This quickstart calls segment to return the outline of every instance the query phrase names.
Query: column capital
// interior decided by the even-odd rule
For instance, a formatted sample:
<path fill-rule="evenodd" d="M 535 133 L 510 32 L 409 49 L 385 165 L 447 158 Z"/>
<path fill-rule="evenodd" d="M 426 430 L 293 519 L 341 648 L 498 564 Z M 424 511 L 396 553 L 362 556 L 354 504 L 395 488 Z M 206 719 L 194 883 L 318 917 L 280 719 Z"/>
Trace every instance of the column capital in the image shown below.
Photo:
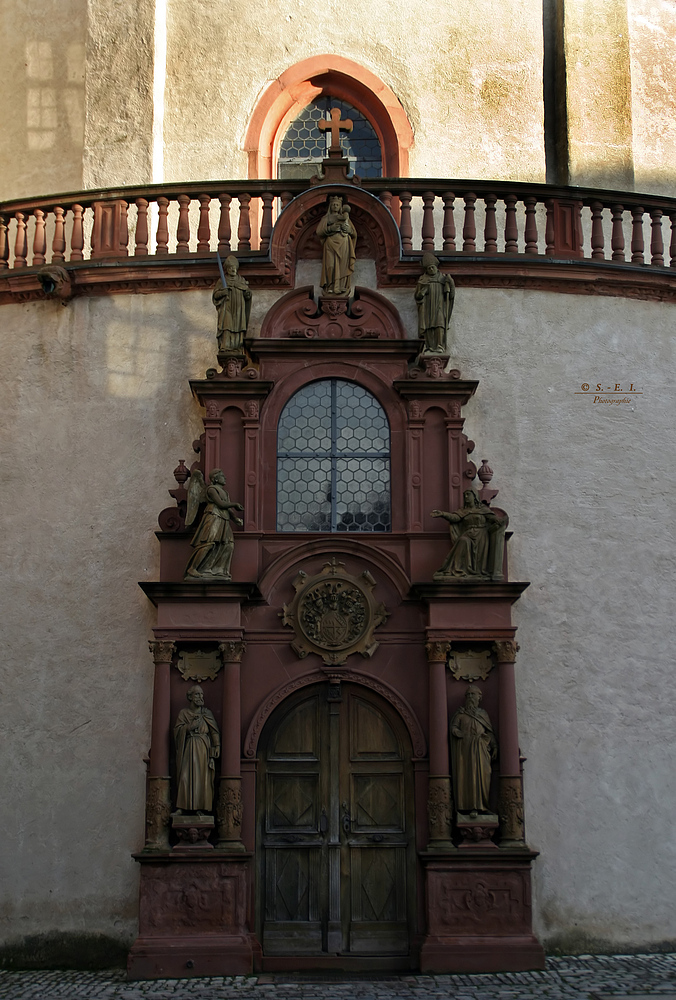
<path fill-rule="evenodd" d="M 233 662 L 240 662 L 245 651 L 246 643 L 242 640 L 228 640 L 220 643 L 218 648 L 224 663 Z"/>
<path fill-rule="evenodd" d="M 451 648 L 451 642 L 447 640 L 434 640 L 426 642 L 425 646 L 427 657 L 429 662 L 446 662 Z"/>
<path fill-rule="evenodd" d="M 176 650 L 176 646 L 174 642 L 170 640 L 151 640 L 148 644 L 155 663 L 171 662 L 171 661 Z"/>
<path fill-rule="evenodd" d="M 519 644 L 514 640 L 498 640 L 493 643 L 493 651 L 498 662 L 509 662 L 513 663 L 516 659 L 516 655 L 520 648 Z"/>

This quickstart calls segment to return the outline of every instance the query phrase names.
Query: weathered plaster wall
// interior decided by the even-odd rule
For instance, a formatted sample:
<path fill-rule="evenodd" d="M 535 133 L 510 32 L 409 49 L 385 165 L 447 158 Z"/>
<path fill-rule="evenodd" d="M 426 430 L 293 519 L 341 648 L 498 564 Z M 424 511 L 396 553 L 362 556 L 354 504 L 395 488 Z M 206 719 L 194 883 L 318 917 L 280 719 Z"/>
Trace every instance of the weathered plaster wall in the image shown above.
<path fill-rule="evenodd" d="M 669 873 L 676 861 L 673 837 L 676 703 L 670 665 L 675 636 L 672 614 L 674 454 L 670 373 L 674 368 L 673 305 L 521 291 L 459 289 L 453 319 L 453 360 L 467 377 L 482 379 L 477 396 L 467 408 L 469 434 L 494 467 L 500 502 L 510 514 L 512 578 L 533 581 L 515 610 L 522 649 L 517 666 L 529 841 L 543 853 L 535 866 L 535 925 L 544 938 L 589 946 L 589 937 L 634 946 L 676 937 Z M 213 312 L 207 292 L 178 292 L 4 307 L 3 399 L 10 401 L 1 433 L 5 526 L 2 536 L 4 622 L 1 716 L 5 762 L 0 779 L 6 821 L 0 935 L 3 941 L 52 931 L 97 932 L 128 941 L 135 929 L 138 874 L 129 854 L 142 845 L 144 765 L 149 739 L 152 663 L 146 647 L 154 615 L 135 581 L 157 578 L 156 514 L 170 501 L 171 472 L 201 427 L 187 382 L 213 364 Z M 600 405 L 575 394 L 583 382 L 636 383 L 645 392 L 631 404 Z M 270 292 L 256 301 L 255 324 L 273 299 Z M 395 295 L 411 323 L 410 292 Z"/>
<path fill-rule="evenodd" d="M 675 196 L 676 186 L 676 5 L 665 0 L 628 0 L 629 35 L 632 70 L 631 89 L 634 170 L 636 190 Z"/>
<path fill-rule="evenodd" d="M 53 191 L 79 190 L 83 184 L 82 167 L 84 132 L 84 97 L 87 0 L 60 0 L 58 5 L 51 0 L 4 0 L 0 5 L 0 36 L 3 48 L 0 64 L 0 91 L 3 95 L 0 131 L 0 200 Z"/>
<path fill-rule="evenodd" d="M 544 180 L 541 3 L 537 0 L 472 0 L 468 2 L 433 0 L 425 4 L 393 5 L 385 0 L 368 0 L 355 6 L 334 1 L 321 5 L 298 0 L 280 6 L 259 0 L 224 5 L 203 0 L 169 0 L 165 140 L 167 180 L 187 178 L 198 161 L 203 178 L 246 176 L 245 135 L 252 114 L 262 93 L 280 74 L 301 59 L 332 52 L 347 57 L 373 72 L 394 91 L 405 109 L 416 135 L 409 168 L 412 176 L 511 178 L 536 181 Z"/>

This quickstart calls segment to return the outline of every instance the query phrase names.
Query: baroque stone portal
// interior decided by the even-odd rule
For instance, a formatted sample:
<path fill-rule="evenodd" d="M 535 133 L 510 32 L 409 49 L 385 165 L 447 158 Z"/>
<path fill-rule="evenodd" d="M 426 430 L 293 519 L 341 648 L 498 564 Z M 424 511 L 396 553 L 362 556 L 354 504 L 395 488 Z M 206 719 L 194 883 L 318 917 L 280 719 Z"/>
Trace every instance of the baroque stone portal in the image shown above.
<path fill-rule="evenodd" d="M 206 486 L 202 473 L 196 469 L 192 474 L 188 488 L 186 522 L 187 527 L 195 520 L 200 504 L 207 500 L 206 510 L 190 544 L 195 550 L 188 564 L 185 575 L 186 579 L 231 579 L 230 569 L 234 550 L 234 539 L 230 521 L 242 526 L 243 522 L 231 512 L 236 509 L 243 510 L 243 506 L 236 502 L 232 502 L 225 488 L 226 482 L 223 472 L 217 468 L 210 473 L 210 486 Z"/>
<path fill-rule="evenodd" d="M 211 711 L 205 707 L 203 690 L 200 685 L 194 685 L 187 691 L 187 699 L 190 707 L 181 710 L 174 725 L 174 736 L 176 752 L 177 790 L 176 806 L 178 814 L 185 810 L 192 812 L 211 812 L 213 801 L 215 766 L 214 759 L 220 756 L 220 735 L 216 721 Z"/>
<path fill-rule="evenodd" d="M 318 225 L 317 232 L 323 247 L 322 256 L 321 287 L 326 295 L 349 295 L 351 278 L 353 273 L 356 256 L 356 247 L 357 233 L 350 219 L 350 206 L 345 204 L 341 195 L 330 195 L 327 212 Z"/>
<path fill-rule="evenodd" d="M 326 563 L 319 575 L 310 578 L 301 570 L 293 582 L 296 595 L 290 605 L 285 605 L 282 614 L 283 624 L 293 628 L 297 636 L 291 647 L 302 659 L 310 652 L 317 652 L 326 664 L 343 664 L 351 654 L 358 652 L 365 657 L 372 656 L 378 645 L 373 636 L 375 628 L 387 619 L 388 614 L 383 604 L 376 604 L 372 594 L 376 582 L 369 572 L 365 570 L 358 578 L 343 570 L 344 564 L 333 559 Z"/>
<path fill-rule="evenodd" d="M 446 512 L 435 509 L 431 513 L 433 517 L 440 517 L 449 522 L 452 547 L 442 567 L 434 575 L 434 581 L 443 582 L 464 579 L 484 579 L 501 580 L 503 576 L 502 568 L 505 532 L 508 522 L 507 516 L 501 518 L 486 504 L 481 501 L 473 490 L 466 490 L 463 495 L 465 505 L 454 512 Z"/>

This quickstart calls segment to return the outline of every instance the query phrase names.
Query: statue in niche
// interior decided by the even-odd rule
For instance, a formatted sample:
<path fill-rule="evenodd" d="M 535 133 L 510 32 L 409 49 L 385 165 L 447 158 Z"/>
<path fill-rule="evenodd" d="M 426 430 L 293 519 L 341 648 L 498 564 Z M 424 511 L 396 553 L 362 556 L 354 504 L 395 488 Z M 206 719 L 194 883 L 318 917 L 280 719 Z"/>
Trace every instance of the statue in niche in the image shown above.
<path fill-rule="evenodd" d="M 439 262 L 434 254 L 427 252 L 422 255 L 423 274 L 418 280 L 415 292 L 415 298 L 418 309 L 418 329 L 419 337 L 424 343 L 422 355 L 438 354 L 447 355 L 446 335 L 454 304 L 455 286 L 451 277 L 440 272 L 438 266 Z"/>
<path fill-rule="evenodd" d="M 234 515 L 233 510 L 244 510 L 240 503 L 231 501 L 226 486 L 225 476 L 219 468 L 210 473 L 210 484 L 207 488 L 202 472 L 198 470 L 193 471 L 188 487 L 186 525 L 192 524 L 202 503 L 207 501 L 206 509 L 191 542 L 194 552 L 185 571 L 185 579 L 213 579 L 230 580 L 234 541 L 231 520 L 242 527 L 243 521 Z"/>
<path fill-rule="evenodd" d="M 432 510 L 431 516 L 440 517 L 449 522 L 452 546 L 442 567 L 434 575 L 434 581 L 441 582 L 460 579 L 491 580 L 502 580 L 502 572 L 505 532 L 508 522 L 508 517 L 501 518 L 470 489 L 463 493 L 464 507 L 454 512 Z"/>
<path fill-rule="evenodd" d="M 201 686 L 195 683 L 187 692 L 188 707 L 179 712 L 174 728 L 176 757 L 177 790 L 176 811 L 179 815 L 184 811 L 202 813 L 211 813 L 214 792 L 215 758 L 220 757 L 220 735 L 216 721 L 211 711 L 204 707 L 204 694 Z"/>
<path fill-rule="evenodd" d="M 219 279 L 212 296 L 212 300 L 217 310 L 218 317 L 217 336 L 219 353 L 232 353 L 239 356 L 243 355 L 243 343 L 248 327 L 250 315 L 252 294 L 247 281 L 239 275 L 239 263 L 235 255 L 229 255 L 224 262 L 224 270 L 227 287 L 223 288 L 223 282 Z"/>
<path fill-rule="evenodd" d="M 316 231 L 322 243 L 322 267 L 320 283 L 325 295 L 349 296 L 351 277 L 353 273 L 356 256 L 356 247 L 357 233 L 350 219 L 350 206 L 346 204 L 341 195 L 329 195 L 327 212 L 320 222 Z"/>
<path fill-rule="evenodd" d="M 497 757 L 497 743 L 488 713 L 480 707 L 482 696 L 481 689 L 475 685 L 469 685 L 466 692 L 464 706 L 454 713 L 450 722 L 450 732 L 453 787 L 457 812 L 469 814 L 472 819 L 481 813 L 490 813 L 489 800 L 492 761 Z"/>

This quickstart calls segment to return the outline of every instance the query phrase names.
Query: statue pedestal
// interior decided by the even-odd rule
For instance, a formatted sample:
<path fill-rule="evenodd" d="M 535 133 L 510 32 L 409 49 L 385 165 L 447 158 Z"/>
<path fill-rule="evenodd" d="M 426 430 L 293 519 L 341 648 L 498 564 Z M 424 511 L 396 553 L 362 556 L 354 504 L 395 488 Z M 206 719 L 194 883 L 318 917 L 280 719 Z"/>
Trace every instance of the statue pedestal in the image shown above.
<path fill-rule="evenodd" d="M 213 816 L 207 815 L 186 815 L 173 813 L 172 818 L 172 827 L 179 839 L 172 851 L 177 852 L 203 850 L 214 850 L 213 844 L 208 842 L 209 835 L 214 830 L 215 824 Z"/>
<path fill-rule="evenodd" d="M 472 850 L 481 849 L 497 850 L 497 846 L 491 839 L 498 829 L 499 820 L 497 815 L 488 813 L 474 815 L 457 813 L 456 820 L 456 825 L 461 837 L 460 849 L 468 849 Z"/>
<path fill-rule="evenodd" d="M 250 877 L 250 854 L 229 856 L 220 851 L 207 851 L 202 849 L 181 855 L 173 852 L 160 856 L 134 855 L 141 864 L 139 934 L 129 954 L 127 967 L 129 979 L 183 978 L 211 976 L 244 975 L 252 973 L 254 941 L 247 926 L 247 907 Z"/>
<path fill-rule="evenodd" d="M 529 851 L 514 852 L 479 848 L 468 852 L 458 851 L 443 858 L 437 852 L 421 854 L 426 876 L 427 922 L 428 932 L 421 949 L 420 967 L 421 973 L 522 971 L 545 968 L 544 950 L 532 933 L 530 863 L 537 853 Z"/>

